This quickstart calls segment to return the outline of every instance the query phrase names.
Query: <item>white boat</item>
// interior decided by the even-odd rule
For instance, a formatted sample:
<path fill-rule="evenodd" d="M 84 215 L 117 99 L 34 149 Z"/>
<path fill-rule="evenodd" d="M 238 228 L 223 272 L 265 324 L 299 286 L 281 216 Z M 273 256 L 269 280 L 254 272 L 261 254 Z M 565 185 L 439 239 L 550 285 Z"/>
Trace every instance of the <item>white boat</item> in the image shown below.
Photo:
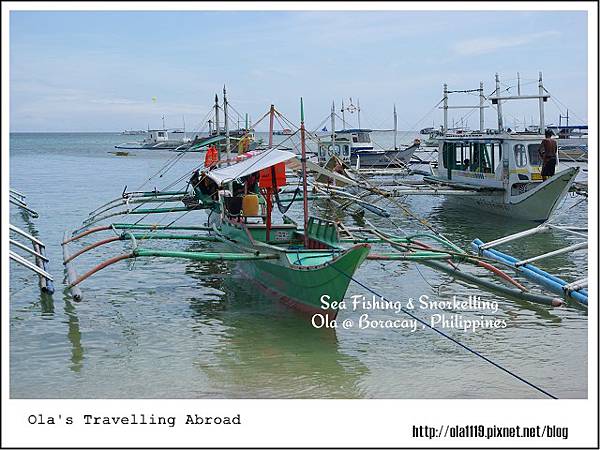
<path fill-rule="evenodd" d="M 489 98 L 497 105 L 498 115 L 498 130 L 487 130 L 457 134 L 445 133 L 438 138 L 438 158 L 437 167 L 432 167 L 432 175 L 424 179 L 434 185 L 440 185 L 457 189 L 475 191 L 477 195 L 461 196 L 450 196 L 469 206 L 488 212 L 513 218 L 541 222 L 546 221 L 567 193 L 579 171 L 579 167 L 572 167 L 557 173 L 544 181 L 541 176 L 541 161 L 538 151 L 544 136 L 539 131 L 528 133 L 509 132 L 503 128 L 501 103 L 505 101 L 527 98 L 540 100 L 540 125 L 538 130 L 544 130 L 544 117 L 543 104 L 550 96 L 543 88 L 540 72 L 539 85 L 539 95 L 501 97 L 497 96 Z M 444 130 L 447 123 L 447 87 L 444 89 Z M 498 75 L 496 75 L 497 92 L 500 92 Z M 484 104 L 480 105 L 482 118 Z"/>
<path fill-rule="evenodd" d="M 146 131 L 146 136 L 142 141 L 130 142 L 115 145 L 115 148 L 120 149 L 167 149 L 165 150 L 180 148 L 183 146 L 191 144 L 191 139 L 186 137 L 184 132 L 177 130 L 171 132 L 174 136 L 170 136 L 170 132 L 165 128 L 159 129 L 150 129 Z"/>
<path fill-rule="evenodd" d="M 371 138 L 372 129 L 360 128 L 352 128 L 333 131 L 331 135 L 321 138 L 318 145 L 318 158 L 319 164 L 324 165 L 333 156 L 340 158 L 343 162 L 354 167 L 367 168 L 390 168 L 407 165 L 420 144 L 420 140 L 416 139 L 411 145 L 398 146 L 397 141 L 397 114 L 394 106 L 394 148 L 388 149 L 380 147 L 376 149 Z M 331 130 L 335 130 L 335 106 L 332 104 L 331 117 Z"/>

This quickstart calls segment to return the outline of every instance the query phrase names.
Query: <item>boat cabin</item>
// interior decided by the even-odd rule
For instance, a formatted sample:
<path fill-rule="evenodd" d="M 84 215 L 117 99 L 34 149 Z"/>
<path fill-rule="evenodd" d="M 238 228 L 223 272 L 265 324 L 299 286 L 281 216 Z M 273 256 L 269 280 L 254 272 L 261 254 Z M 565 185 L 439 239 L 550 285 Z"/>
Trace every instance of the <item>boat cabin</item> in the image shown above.
<path fill-rule="evenodd" d="M 325 163 L 330 157 L 334 155 L 338 157 L 343 161 L 349 163 L 353 154 L 359 151 L 371 151 L 374 149 L 370 134 L 373 131 L 370 129 L 343 129 L 345 130 L 335 131 L 334 140 L 330 135 L 327 140 L 320 140 L 318 147 L 318 158 L 320 164 Z"/>
<path fill-rule="evenodd" d="M 165 142 L 169 140 L 168 133 L 167 129 L 153 129 L 147 131 L 144 141 L 145 144 Z"/>
<path fill-rule="evenodd" d="M 515 187 L 523 189 L 526 184 L 542 182 L 542 178 L 540 174 L 542 162 L 539 153 L 539 149 L 544 136 L 537 134 L 522 134 L 504 132 L 499 134 L 477 133 L 476 132 L 457 135 L 447 135 L 439 137 L 438 168 L 437 178 L 461 184 L 502 189 Z"/>

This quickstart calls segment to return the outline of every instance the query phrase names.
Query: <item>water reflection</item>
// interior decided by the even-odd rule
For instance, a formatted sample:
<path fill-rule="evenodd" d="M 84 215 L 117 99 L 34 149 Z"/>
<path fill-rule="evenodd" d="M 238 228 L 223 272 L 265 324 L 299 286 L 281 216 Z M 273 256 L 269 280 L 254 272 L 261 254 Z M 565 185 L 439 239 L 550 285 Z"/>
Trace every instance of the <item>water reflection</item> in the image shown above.
<path fill-rule="evenodd" d="M 340 352 L 335 330 L 313 328 L 308 317 L 293 310 L 262 294 L 255 283 L 245 277 L 238 267 L 233 268 L 230 276 L 208 278 L 202 275 L 207 269 L 202 263 L 190 262 L 185 270 L 201 284 L 218 290 L 220 294 L 210 295 L 190 299 L 192 315 L 199 325 L 193 328 L 199 334 L 207 333 L 207 323 L 221 331 L 219 342 L 212 341 L 213 349 L 208 356 L 205 348 L 199 350 L 194 365 L 207 378 L 214 396 L 225 396 L 237 398 L 271 398 L 356 397 L 360 391 L 357 387 L 359 379 L 367 372 L 367 368 L 356 358 Z"/>
<path fill-rule="evenodd" d="M 68 329 L 67 336 L 71 346 L 70 369 L 74 372 L 79 373 L 83 367 L 84 353 L 84 348 L 81 342 L 81 333 L 79 323 L 79 319 L 77 315 L 77 310 L 70 300 L 69 296 L 64 296 L 64 312 L 67 319 Z"/>

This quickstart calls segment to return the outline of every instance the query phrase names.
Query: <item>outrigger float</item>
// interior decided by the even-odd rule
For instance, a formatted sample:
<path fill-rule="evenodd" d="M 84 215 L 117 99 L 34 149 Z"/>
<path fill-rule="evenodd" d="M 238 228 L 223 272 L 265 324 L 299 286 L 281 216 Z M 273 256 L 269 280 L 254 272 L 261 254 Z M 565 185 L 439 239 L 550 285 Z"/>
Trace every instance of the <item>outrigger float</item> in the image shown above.
<path fill-rule="evenodd" d="M 49 260 L 46 254 L 46 248 L 44 243 L 38 238 L 16 226 L 9 224 L 9 229 L 14 237 L 9 237 L 9 244 L 11 247 L 8 254 L 10 259 L 38 275 L 40 288 L 42 292 L 49 294 L 54 294 L 54 281 L 52 276 L 48 271 L 48 264 Z M 38 218 L 39 214 L 28 206 L 25 200 L 27 195 L 10 188 L 10 203 L 18 207 L 23 211 L 25 215 L 34 218 Z M 26 252 L 28 255 L 33 256 L 33 261 L 31 261 L 21 254 L 17 253 L 16 249 Z M 17 237 L 24 239 L 30 243 L 31 248 L 19 241 Z"/>
<path fill-rule="evenodd" d="M 516 272 L 553 293 L 560 296 L 566 300 L 574 300 L 583 305 L 588 306 L 587 276 L 571 282 L 566 281 L 539 268 L 531 263 L 563 254 L 578 251 L 587 250 L 588 246 L 587 237 L 587 228 L 579 228 L 559 226 L 548 222 L 538 226 L 485 243 L 476 238 L 471 244 L 472 248 L 478 254 L 498 261 L 508 266 L 512 266 Z M 561 232 L 580 239 L 580 242 L 542 254 L 521 259 L 497 250 L 498 246 L 534 235 L 551 231 Z"/>
<path fill-rule="evenodd" d="M 415 261 L 448 273 L 455 277 L 513 298 L 555 306 L 564 304 L 561 299 L 533 293 L 500 269 L 491 265 L 488 258 L 469 254 L 438 234 L 428 233 L 400 236 L 386 233 L 374 227 L 348 227 L 342 223 L 308 216 L 309 189 L 308 178 L 309 164 L 306 158 L 306 134 L 302 101 L 300 130 L 301 148 L 300 158 L 294 153 L 276 148 L 272 143 L 274 107 L 270 109 L 270 136 L 268 149 L 240 153 L 233 158 L 231 142 L 226 139 L 225 157 L 192 171 L 186 189 L 158 191 L 123 192 L 122 197 L 109 202 L 92 212 L 83 227 L 71 233 L 66 232 L 62 245 L 69 290 L 75 299 L 82 299 L 80 283 L 99 271 L 120 261 L 141 258 L 179 258 L 197 261 L 237 261 L 242 273 L 273 297 L 301 311 L 324 314 L 334 319 L 338 311 L 333 303 L 327 311 L 321 308 L 321 297 L 328 294 L 333 299 L 342 299 L 355 273 L 366 260 L 387 261 Z M 101 262 L 83 274 L 78 276 L 74 263 L 82 254 L 116 241 L 128 241 L 132 249 Z M 141 223 L 144 217 L 177 212 L 183 215 L 200 210 L 208 211 L 208 218 L 200 225 L 174 225 L 178 218 L 167 223 Z M 166 250 L 140 247 L 140 242 L 157 241 L 205 241 L 214 247 L 214 251 Z M 458 268 L 457 261 L 483 268 L 511 286 L 491 282 Z M 286 169 L 298 172 L 302 182 L 291 197 L 279 197 L 286 182 Z M 293 201 L 303 201 L 303 226 L 299 225 L 285 214 Z M 71 245 L 99 232 L 113 232 L 110 236 L 72 252 Z M 143 216 L 134 223 L 112 223 L 101 225 L 97 223 L 117 216 L 129 217 L 136 214 Z M 333 179 L 344 180 L 343 176 L 318 167 L 317 174 L 328 173 Z M 276 203 L 281 213 L 281 222 L 274 223 L 272 215 Z M 227 98 L 224 94 L 225 132 L 228 137 Z M 160 203 L 156 208 L 142 208 L 145 203 Z"/>

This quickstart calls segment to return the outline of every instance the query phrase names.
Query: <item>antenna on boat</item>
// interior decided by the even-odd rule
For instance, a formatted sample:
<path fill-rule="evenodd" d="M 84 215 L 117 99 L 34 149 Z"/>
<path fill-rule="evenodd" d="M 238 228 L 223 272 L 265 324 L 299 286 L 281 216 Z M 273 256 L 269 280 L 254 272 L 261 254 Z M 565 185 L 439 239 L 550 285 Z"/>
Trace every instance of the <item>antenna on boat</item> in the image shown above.
<path fill-rule="evenodd" d="M 182 115 L 183 124 L 183 128 L 184 140 L 186 136 L 186 132 L 185 119 L 184 115 Z"/>
<path fill-rule="evenodd" d="M 347 128 L 346 127 L 345 114 L 344 102 L 342 98 L 341 105 L 342 118 L 343 124 L 343 129 Z"/>
<path fill-rule="evenodd" d="M 165 119 L 164 115 L 161 116 L 162 120 L 162 127 L 164 131 L 165 129 Z"/>
<path fill-rule="evenodd" d="M 273 148 L 273 131 L 274 123 L 275 109 L 273 104 L 271 104 L 269 115 L 269 148 Z"/>
<path fill-rule="evenodd" d="M 396 150 L 398 149 L 397 144 L 397 117 L 396 106 L 394 103 L 393 117 L 394 115 L 394 149 Z"/>
<path fill-rule="evenodd" d="M 300 130 L 301 134 L 301 158 L 303 178 L 303 198 L 304 220 L 304 244 L 305 248 L 308 248 L 308 191 L 307 184 L 306 155 L 305 136 L 304 113 L 303 101 L 302 96 L 300 100 L 301 114 Z"/>
<path fill-rule="evenodd" d="M 357 100 L 357 108 L 358 122 L 358 126 L 359 130 L 361 128 L 360 111 L 360 103 L 358 97 Z"/>
<path fill-rule="evenodd" d="M 521 73 L 517 72 L 517 95 L 521 96 L 521 89 L 520 78 L 520 74 Z"/>
<path fill-rule="evenodd" d="M 246 131 L 249 131 L 249 122 L 248 113 L 245 113 L 245 127 Z"/>

